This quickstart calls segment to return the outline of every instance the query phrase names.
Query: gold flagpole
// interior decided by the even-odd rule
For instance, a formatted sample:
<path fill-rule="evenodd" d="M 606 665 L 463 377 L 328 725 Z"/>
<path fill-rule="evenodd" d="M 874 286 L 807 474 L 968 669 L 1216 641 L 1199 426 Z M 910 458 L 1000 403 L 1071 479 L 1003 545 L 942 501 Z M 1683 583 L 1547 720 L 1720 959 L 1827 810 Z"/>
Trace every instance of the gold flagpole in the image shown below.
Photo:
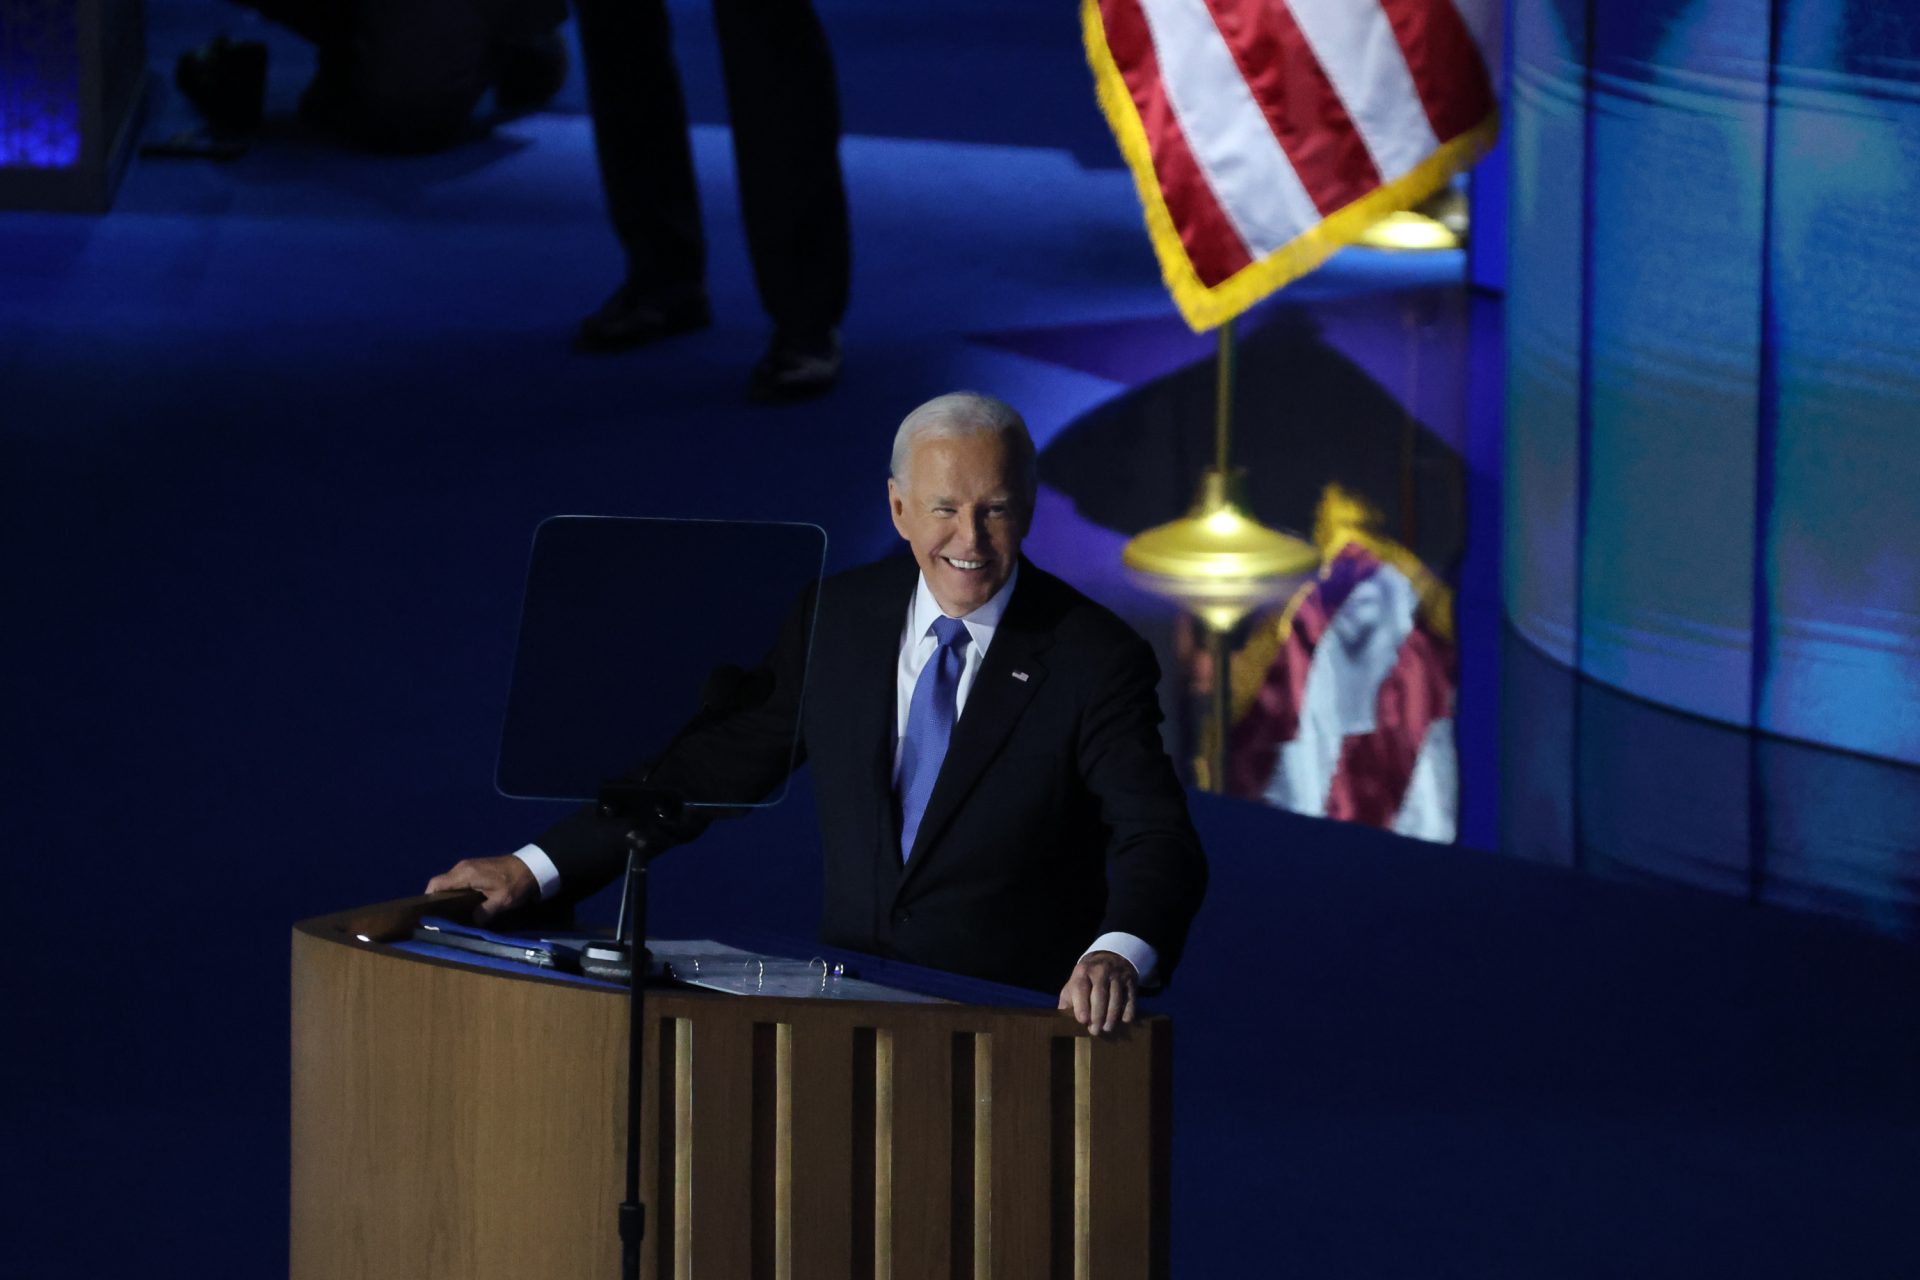
<path fill-rule="evenodd" d="M 1231 466 L 1235 349 L 1232 321 L 1218 329 L 1215 462 L 1201 477 L 1199 492 L 1189 515 L 1138 534 L 1124 547 L 1122 559 L 1141 586 L 1180 605 L 1207 628 L 1213 671 L 1208 752 L 1198 781 L 1202 788 L 1221 793 L 1225 788 L 1226 745 L 1231 713 L 1229 633 L 1252 610 L 1287 596 L 1318 567 L 1318 552 L 1309 542 L 1260 524 L 1243 510 L 1241 471 Z"/>
<path fill-rule="evenodd" d="M 1230 456 L 1235 350 L 1233 339 L 1233 323 L 1230 319 L 1217 330 L 1216 381 L 1216 450 L 1215 471 L 1225 475 L 1230 466 Z"/>

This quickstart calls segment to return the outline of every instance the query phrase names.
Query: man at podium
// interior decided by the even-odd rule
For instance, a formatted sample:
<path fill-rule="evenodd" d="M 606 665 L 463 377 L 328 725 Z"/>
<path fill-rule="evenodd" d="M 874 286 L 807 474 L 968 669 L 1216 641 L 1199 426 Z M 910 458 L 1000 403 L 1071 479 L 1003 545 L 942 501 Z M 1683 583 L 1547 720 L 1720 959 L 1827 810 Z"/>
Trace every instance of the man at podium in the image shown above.
<path fill-rule="evenodd" d="M 824 943 L 1059 994 L 1060 1005 L 1096 1035 L 1134 1017 L 1136 989 L 1168 981 L 1205 887 L 1206 865 L 1178 780 L 1159 738 L 1158 668 L 1149 646 L 1119 618 L 1019 555 L 1036 496 L 1035 446 L 1014 408 L 990 396 L 955 392 L 914 408 L 896 432 L 887 491 L 893 523 L 913 552 L 829 578 L 820 585 L 810 666 L 804 626 L 795 618 L 764 662 L 766 696 L 683 735 L 653 767 L 648 780 L 700 800 L 767 793 L 799 758 L 812 763 L 825 856 Z M 624 824 L 585 807 L 510 856 L 463 860 L 428 883 L 429 892 L 467 887 L 483 893 L 482 919 L 537 899 L 584 898 L 625 868 Z M 705 823 L 693 821 L 678 836 L 689 840 Z"/>

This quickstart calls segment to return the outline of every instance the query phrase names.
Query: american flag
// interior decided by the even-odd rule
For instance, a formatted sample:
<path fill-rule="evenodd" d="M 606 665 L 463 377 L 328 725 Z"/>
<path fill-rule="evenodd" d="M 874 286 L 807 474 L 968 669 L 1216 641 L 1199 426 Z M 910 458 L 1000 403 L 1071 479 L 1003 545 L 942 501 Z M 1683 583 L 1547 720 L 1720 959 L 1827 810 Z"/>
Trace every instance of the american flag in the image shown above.
<path fill-rule="evenodd" d="M 1498 134 L 1498 111 L 1490 69 L 1500 66 L 1500 0 L 1082 0 L 1083 33 L 1103 109 L 1132 171 L 1168 288 L 1193 329 L 1212 329 L 1315 266 L 1384 215 L 1419 203 L 1483 154 Z"/>
<path fill-rule="evenodd" d="M 1322 501 L 1315 536 L 1326 558 L 1318 578 L 1298 593 L 1274 623 L 1260 629 L 1233 661 L 1231 677 L 1237 714 L 1228 737 L 1227 792 L 1296 812 L 1358 823 L 1433 841 L 1452 842 L 1457 832 L 1458 780 L 1453 728 L 1455 682 L 1451 592 L 1404 547 L 1368 528 L 1344 522 L 1369 510 L 1334 487 Z"/>

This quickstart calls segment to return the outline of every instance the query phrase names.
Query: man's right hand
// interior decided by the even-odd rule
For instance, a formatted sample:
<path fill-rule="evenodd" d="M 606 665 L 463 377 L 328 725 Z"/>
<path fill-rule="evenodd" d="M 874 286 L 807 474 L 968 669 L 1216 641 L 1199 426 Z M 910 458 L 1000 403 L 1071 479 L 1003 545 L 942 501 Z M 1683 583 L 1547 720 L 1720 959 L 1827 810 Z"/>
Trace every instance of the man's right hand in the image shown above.
<path fill-rule="evenodd" d="M 484 923 L 504 912 L 525 904 L 538 896 L 538 885 L 533 874 L 518 857 L 506 856 L 462 860 L 427 883 L 425 892 L 432 893 L 448 890 L 471 889 L 482 893 L 485 900 L 474 910 L 475 923 Z"/>

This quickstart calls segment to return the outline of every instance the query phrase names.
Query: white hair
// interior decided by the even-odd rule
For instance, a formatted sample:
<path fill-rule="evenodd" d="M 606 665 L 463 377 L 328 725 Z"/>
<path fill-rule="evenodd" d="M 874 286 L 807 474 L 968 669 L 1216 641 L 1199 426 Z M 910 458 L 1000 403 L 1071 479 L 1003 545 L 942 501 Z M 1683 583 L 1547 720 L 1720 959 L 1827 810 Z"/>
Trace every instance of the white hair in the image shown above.
<path fill-rule="evenodd" d="M 923 439 L 969 437 L 990 432 L 1005 438 L 1024 485 L 1024 495 L 1030 502 L 1037 489 L 1036 451 L 1029 431 L 1019 411 L 1000 399 L 982 393 L 963 391 L 938 396 L 913 409 L 900 424 L 894 439 L 891 458 L 891 474 L 896 483 L 905 489 L 912 450 Z"/>

